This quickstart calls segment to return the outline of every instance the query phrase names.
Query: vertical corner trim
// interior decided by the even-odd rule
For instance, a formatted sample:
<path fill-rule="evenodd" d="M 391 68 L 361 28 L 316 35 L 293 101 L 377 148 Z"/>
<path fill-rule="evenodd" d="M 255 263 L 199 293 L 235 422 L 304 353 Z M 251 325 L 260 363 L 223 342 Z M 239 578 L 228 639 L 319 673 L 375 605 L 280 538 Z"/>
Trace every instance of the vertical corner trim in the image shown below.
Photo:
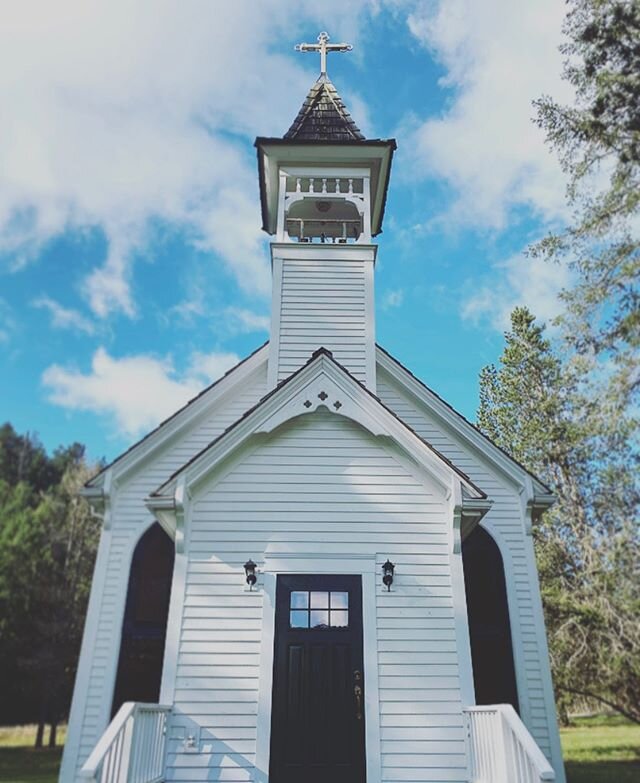
<path fill-rule="evenodd" d="M 462 488 L 460 480 L 454 476 L 452 479 L 452 488 L 451 499 L 452 513 L 451 536 L 451 552 L 454 554 L 461 554 L 461 530 L 463 506 L 462 497 Z"/>
<path fill-rule="evenodd" d="M 175 531 L 175 544 L 176 552 L 180 554 L 184 554 L 185 548 L 184 540 L 185 534 L 185 509 L 187 501 L 186 481 L 186 477 L 183 473 L 178 480 L 174 494 L 174 502 L 176 526 Z"/>
<path fill-rule="evenodd" d="M 112 526 L 112 493 L 113 489 L 112 480 L 112 467 L 106 471 L 102 487 L 98 489 L 89 487 L 80 491 L 80 495 L 84 497 L 88 502 L 90 507 L 91 515 L 101 521 L 103 530 L 110 530 Z"/>
<path fill-rule="evenodd" d="M 279 373 L 280 341 L 281 319 L 282 288 L 283 268 L 283 258 L 273 255 L 273 246 L 272 248 L 272 295 L 271 318 L 271 328 L 269 346 L 267 378 L 268 386 L 268 391 L 276 387 L 278 383 Z"/>
<path fill-rule="evenodd" d="M 534 493 L 533 484 L 531 477 L 527 475 L 523 478 L 525 482 L 523 490 L 523 517 L 526 536 L 531 536 L 533 532 Z"/>

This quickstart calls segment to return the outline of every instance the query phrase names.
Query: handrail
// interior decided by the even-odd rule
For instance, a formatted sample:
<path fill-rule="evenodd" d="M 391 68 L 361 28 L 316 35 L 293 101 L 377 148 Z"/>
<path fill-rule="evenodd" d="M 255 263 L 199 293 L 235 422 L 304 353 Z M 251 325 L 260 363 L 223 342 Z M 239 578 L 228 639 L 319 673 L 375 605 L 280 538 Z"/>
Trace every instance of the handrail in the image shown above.
<path fill-rule="evenodd" d="M 164 762 L 166 718 L 172 708 L 165 705 L 126 702 L 120 708 L 84 764 L 80 772 L 81 777 L 100 783 L 158 783 L 164 779 Z"/>
<path fill-rule="evenodd" d="M 468 717 L 470 746 L 471 778 L 472 783 L 538 783 L 555 780 L 555 774 L 551 766 L 529 732 L 510 704 L 467 707 L 464 711 Z"/>

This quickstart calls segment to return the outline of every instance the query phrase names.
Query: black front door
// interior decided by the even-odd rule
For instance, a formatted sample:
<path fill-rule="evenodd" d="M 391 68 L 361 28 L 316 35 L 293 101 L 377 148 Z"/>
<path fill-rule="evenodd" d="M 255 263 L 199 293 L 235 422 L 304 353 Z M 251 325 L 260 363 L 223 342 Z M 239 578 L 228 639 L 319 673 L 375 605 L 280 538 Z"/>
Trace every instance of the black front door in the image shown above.
<path fill-rule="evenodd" d="M 274 667 L 271 739 L 270 783 L 365 783 L 364 689 L 361 578 L 357 576 L 325 575 L 288 575 L 278 577 L 276 595 Z"/>

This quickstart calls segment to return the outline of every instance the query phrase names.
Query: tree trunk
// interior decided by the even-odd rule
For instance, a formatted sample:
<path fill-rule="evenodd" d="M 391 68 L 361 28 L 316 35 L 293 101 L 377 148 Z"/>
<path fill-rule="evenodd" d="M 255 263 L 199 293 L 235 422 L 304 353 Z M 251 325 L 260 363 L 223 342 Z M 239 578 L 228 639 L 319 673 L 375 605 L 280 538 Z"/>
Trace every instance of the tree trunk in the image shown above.
<path fill-rule="evenodd" d="M 50 727 L 49 740 L 49 748 L 56 748 L 57 728 L 57 723 L 52 722 Z"/>
<path fill-rule="evenodd" d="M 43 686 L 43 691 L 41 697 L 39 715 L 38 724 L 35 742 L 35 748 L 42 748 L 44 743 L 44 735 L 46 726 L 48 709 L 48 698 Z"/>
<path fill-rule="evenodd" d="M 35 748 L 43 748 L 43 743 L 45 727 L 45 722 L 41 714 L 38 724 L 35 742 Z"/>

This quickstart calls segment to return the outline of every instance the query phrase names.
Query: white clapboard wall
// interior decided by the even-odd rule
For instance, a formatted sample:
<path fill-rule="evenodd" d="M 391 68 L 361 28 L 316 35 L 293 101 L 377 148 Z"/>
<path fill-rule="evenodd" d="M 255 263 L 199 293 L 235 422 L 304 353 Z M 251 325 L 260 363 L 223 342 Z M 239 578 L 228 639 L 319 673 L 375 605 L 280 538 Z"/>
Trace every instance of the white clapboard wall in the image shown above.
<path fill-rule="evenodd" d="M 548 667 L 545 650 L 539 642 L 545 631 L 539 613 L 539 590 L 535 565 L 532 558 L 532 540 L 525 532 L 521 501 L 517 491 L 470 448 L 462 444 L 449 428 L 410 394 L 406 393 L 392 376 L 378 368 L 377 388 L 381 400 L 419 434 L 453 462 L 487 493 L 493 502 L 493 506 L 481 523 L 494 535 L 501 549 L 507 582 L 519 699 L 522 717 L 530 732 L 551 763 L 558 763 L 558 758 L 553 758 L 551 738 L 555 735 L 555 705 L 544 685 L 543 667 Z"/>
<path fill-rule="evenodd" d="M 241 389 L 234 388 L 218 402 L 214 409 L 189 431 L 183 432 L 129 477 L 115 491 L 112 513 L 112 526 L 110 532 L 102 534 L 107 545 L 105 555 L 107 560 L 100 594 L 94 604 L 97 613 L 95 635 L 92 647 L 88 652 L 90 662 L 83 686 L 74 698 L 83 699 L 82 714 L 71 740 L 78 750 L 69 750 L 75 755 L 75 761 L 65 759 L 65 770 L 68 765 L 75 767 L 76 775 L 108 724 L 120 644 L 121 629 L 132 554 L 138 540 L 153 520 L 144 503 L 145 498 L 188 460 L 220 434 L 266 393 L 266 361 L 243 382 Z"/>
<path fill-rule="evenodd" d="M 175 694 L 174 726 L 182 722 L 199 737 L 201 753 L 185 753 L 182 741 L 169 740 L 168 781 L 250 781 L 264 778 L 255 771 L 260 648 L 263 593 L 243 590 L 243 564 L 249 556 L 261 565 L 267 547 L 296 546 L 302 551 L 348 558 L 369 554 L 376 559 L 376 624 L 382 781 L 466 781 L 465 744 L 450 562 L 450 507 L 437 487 L 417 478 L 377 439 L 354 422 L 321 409 L 282 426 L 266 442 L 255 446 L 212 485 L 205 485 L 192 500 L 187 538 L 188 569 Z M 381 565 L 388 556 L 397 566 L 394 590 L 388 594 L 381 585 Z"/>
<path fill-rule="evenodd" d="M 275 300 L 272 350 L 277 354 L 272 359 L 277 362 L 277 382 L 282 381 L 306 363 L 314 351 L 321 347 L 332 351 L 335 359 L 344 366 L 361 382 L 367 383 L 368 366 L 372 367 L 374 346 L 372 309 L 373 305 L 372 261 L 328 257 L 324 259 L 301 258 L 280 260 L 282 280 L 274 279 Z"/>

